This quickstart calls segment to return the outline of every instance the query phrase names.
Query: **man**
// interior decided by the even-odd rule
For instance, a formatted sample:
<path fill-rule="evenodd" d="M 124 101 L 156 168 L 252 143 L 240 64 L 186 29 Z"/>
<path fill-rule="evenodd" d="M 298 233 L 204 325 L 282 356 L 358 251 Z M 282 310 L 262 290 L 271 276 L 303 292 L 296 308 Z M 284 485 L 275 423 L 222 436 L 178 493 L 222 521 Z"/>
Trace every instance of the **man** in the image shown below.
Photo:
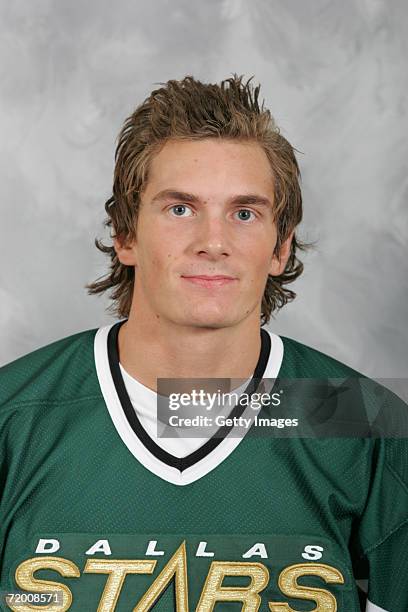
<path fill-rule="evenodd" d="M 268 111 L 258 105 L 259 90 L 235 75 L 218 85 L 206 85 L 188 76 L 154 91 L 126 121 L 119 138 L 112 197 L 106 202 L 107 224 L 113 228 L 113 246 L 96 245 L 111 258 L 110 274 L 89 286 L 92 294 L 112 290 L 113 305 L 120 321 L 97 330 L 89 330 L 56 342 L 1 368 L 1 441 L 3 454 L 1 512 L 1 584 L 11 610 L 31 610 L 40 604 L 44 610 L 191 610 L 352 611 L 361 609 L 356 579 L 368 579 L 367 611 L 408 611 L 407 569 L 408 525 L 408 455 L 406 441 L 381 437 L 250 436 L 255 425 L 236 437 L 236 424 L 167 439 L 158 435 L 157 404 L 160 380 L 245 380 L 238 392 L 252 397 L 260 379 L 360 379 L 360 374 L 323 353 L 263 328 L 273 313 L 296 295 L 284 286 L 299 276 L 303 267 L 296 255 L 298 249 L 308 247 L 297 239 L 295 229 L 303 217 L 298 167 L 292 146 L 280 135 Z M 363 411 L 368 420 L 376 405 L 375 392 Z M 239 403 L 226 413 L 240 417 L 245 411 Z M 290 417 L 294 402 L 282 403 L 283 414 Z M 23 602 L 16 599 L 20 590 L 27 596 Z"/>

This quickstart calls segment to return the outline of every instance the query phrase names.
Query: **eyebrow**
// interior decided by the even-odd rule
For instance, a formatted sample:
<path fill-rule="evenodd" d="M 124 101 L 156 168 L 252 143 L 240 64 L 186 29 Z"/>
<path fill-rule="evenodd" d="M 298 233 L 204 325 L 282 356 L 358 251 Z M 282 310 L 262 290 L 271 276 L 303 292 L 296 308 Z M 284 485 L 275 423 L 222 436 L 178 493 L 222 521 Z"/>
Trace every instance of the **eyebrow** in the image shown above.
<path fill-rule="evenodd" d="M 190 193 L 170 189 L 166 189 L 155 195 L 151 202 L 152 204 L 167 200 L 181 200 L 185 202 L 196 203 L 200 203 L 200 198 Z M 272 206 L 271 202 L 267 197 L 256 194 L 242 194 L 230 197 L 228 202 L 240 205 L 256 205 L 265 206 L 271 208 Z"/>

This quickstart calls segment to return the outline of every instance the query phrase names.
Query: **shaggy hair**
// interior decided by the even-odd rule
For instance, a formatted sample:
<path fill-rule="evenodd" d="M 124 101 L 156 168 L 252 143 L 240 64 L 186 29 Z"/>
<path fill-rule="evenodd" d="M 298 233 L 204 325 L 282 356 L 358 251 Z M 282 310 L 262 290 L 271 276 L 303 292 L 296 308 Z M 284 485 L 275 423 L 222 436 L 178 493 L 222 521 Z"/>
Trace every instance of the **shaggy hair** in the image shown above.
<path fill-rule="evenodd" d="M 119 237 L 126 242 L 135 239 L 140 196 L 147 182 L 150 162 L 168 140 L 195 140 L 207 138 L 221 138 L 240 142 L 256 142 L 264 149 L 270 163 L 274 179 L 275 221 L 277 225 L 277 241 L 274 253 L 278 253 L 283 242 L 302 219 L 302 199 L 300 185 L 300 173 L 293 146 L 281 135 L 269 110 L 258 102 L 260 85 L 253 87 L 250 82 L 253 76 L 245 84 L 242 76 L 234 75 L 218 84 L 205 84 L 188 75 L 181 80 L 170 80 L 161 87 L 153 91 L 145 100 L 125 121 L 119 135 L 115 156 L 115 166 L 112 196 L 105 203 L 106 218 L 104 225 L 113 228 L 113 238 Z M 110 269 L 108 273 L 87 286 L 89 294 L 100 294 L 110 289 L 112 302 L 108 310 L 123 318 L 129 317 L 134 285 L 134 267 L 125 265 L 120 262 L 112 245 L 106 245 L 96 238 L 95 243 L 98 249 L 110 257 Z M 278 276 L 268 276 L 261 305 L 261 325 L 267 323 L 274 312 L 296 297 L 296 293 L 284 286 L 299 277 L 303 270 L 303 265 L 297 257 L 297 249 L 306 250 L 313 245 L 300 241 L 294 233 L 289 257 L 284 272 Z"/>

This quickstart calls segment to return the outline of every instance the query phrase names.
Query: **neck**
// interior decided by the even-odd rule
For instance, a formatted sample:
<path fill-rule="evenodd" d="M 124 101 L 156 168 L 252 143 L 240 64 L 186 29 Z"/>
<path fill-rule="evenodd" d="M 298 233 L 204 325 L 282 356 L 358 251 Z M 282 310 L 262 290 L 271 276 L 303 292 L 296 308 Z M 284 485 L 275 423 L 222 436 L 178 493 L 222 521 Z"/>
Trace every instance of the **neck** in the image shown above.
<path fill-rule="evenodd" d="M 252 376 L 258 360 L 261 346 L 259 317 L 248 318 L 236 325 L 218 329 L 176 325 L 168 321 L 147 320 L 131 309 L 128 320 L 121 327 L 119 333 L 119 356 L 121 364 L 128 373 L 150 389 L 157 391 L 157 378 L 229 378 L 246 379 Z"/>

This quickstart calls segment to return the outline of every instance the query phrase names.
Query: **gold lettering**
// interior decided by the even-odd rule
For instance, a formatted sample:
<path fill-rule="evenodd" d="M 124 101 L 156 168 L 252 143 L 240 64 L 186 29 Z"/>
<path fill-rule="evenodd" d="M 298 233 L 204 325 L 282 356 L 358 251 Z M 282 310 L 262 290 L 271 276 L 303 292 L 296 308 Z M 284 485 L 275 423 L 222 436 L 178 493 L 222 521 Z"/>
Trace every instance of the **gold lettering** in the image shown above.
<path fill-rule="evenodd" d="M 23 605 L 19 603 L 15 605 L 8 601 L 7 604 L 10 609 L 17 612 L 30 612 L 34 610 L 45 610 L 48 612 L 64 612 L 69 609 L 72 603 L 72 594 L 70 590 L 66 585 L 52 581 L 35 579 L 33 576 L 34 572 L 43 569 L 55 570 L 64 577 L 72 578 L 80 576 L 80 570 L 72 561 L 60 557 L 50 556 L 42 556 L 28 559 L 22 562 L 17 568 L 15 574 L 15 578 L 16 584 L 22 589 L 34 593 L 50 593 L 58 595 L 60 600 L 57 604 L 53 604 L 42 606 L 25 604 Z"/>
<path fill-rule="evenodd" d="M 344 584 L 344 578 L 340 571 L 333 567 L 323 564 L 318 564 L 309 563 L 305 564 L 295 564 L 284 569 L 280 574 L 278 581 L 279 587 L 283 594 L 289 597 L 294 597 L 303 600 L 310 600 L 316 602 L 316 607 L 310 612 L 337 612 L 337 607 L 336 598 L 330 593 L 323 589 L 297 585 L 297 580 L 300 576 L 311 575 L 315 575 L 323 579 L 327 583 Z M 287 603 L 269 602 L 269 608 L 271 612 L 296 612 Z"/>
<path fill-rule="evenodd" d="M 177 612 L 188 612 L 188 590 L 186 550 L 184 541 L 174 554 L 135 607 L 132 612 L 147 612 L 153 606 L 157 599 L 167 587 L 174 575 L 175 577 L 175 585 L 176 607 Z"/>
<path fill-rule="evenodd" d="M 151 574 L 153 571 L 157 562 L 156 560 L 128 560 L 88 559 L 83 573 L 108 573 L 109 575 L 96 612 L 113 612 L 115 607 L 127 574 Z"/>
<path fill-rule="evenodd" d="M 261 598 L 258 593 L 267 586 L 269 579 L 269 571 L 263 564 L 256 562 L 228 562 L 216 561 L 211 564 L 209 572 L 203 588 L 196 612 L 212 612 L 217 601 L 243 602 L 242 612 L 255 612 L 259 609 L 261 602 Z M 222 587 L 222 583 L 225 576 L 247 576 L 251 578 L 251 582 L 248 586 L 242 587 Z"/>

